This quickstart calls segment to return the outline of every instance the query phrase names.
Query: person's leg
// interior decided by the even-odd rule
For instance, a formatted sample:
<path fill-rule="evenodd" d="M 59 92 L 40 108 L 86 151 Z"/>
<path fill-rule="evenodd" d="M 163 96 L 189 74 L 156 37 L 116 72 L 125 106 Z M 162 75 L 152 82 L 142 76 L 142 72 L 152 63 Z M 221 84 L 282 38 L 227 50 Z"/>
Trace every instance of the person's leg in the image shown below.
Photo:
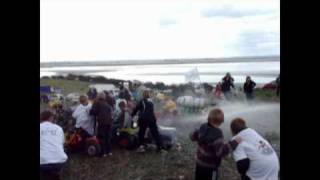
<path fill-rule="evenodd" d="M 43 180 L 60 180 L 60 173 L 62 168 L 64 164 L 65 163 L 55 163 L 57 164 L 52 164 L 40 165 L 40 179 Z"/>
<path fill-rule="evenodd" d="M 203 167 L 199 165 L 196 165 L 195 180 L 215 180 L 215 177 L 213 177 L 213 169 L 211 168 Z"/>
<path fill-rule="evenodd" d="M 144 139 L 147 126 L 147 124 L 143 122 L 139 122 L 139 129 L 138 136 L 139 142 L 139 146 L 144 145 Z"/>
<path fill-rule="evenodd" d="M 158 127 L 156 123 L 157 122 L 150 122 L 149 125 L 150 131 L 154 139 L 155 139 L 158 150 L 164 149 L 163 148 L 162 140 L 159 133 Z"/>
<path fill-rule="evenodd" d="M 111 147 L 112 149 L 111 140 L 111 126 L 106 126 L 105 133 L 106 134 L 105 137 L 105 146 L 106 144 L 105 148 L 105 152 L 108 154 L 111 153 Z"/>
<path fill-rule="evenodd" d="M 98 133 L 97 137 L 99 140 L 101 147 L 101 154 L 99 155 L 104 155 L 106 153 L 106 149 L 105 146 L 106 148 L 105 133 L 102 128 L 99 127 L 98 129 Z"/>

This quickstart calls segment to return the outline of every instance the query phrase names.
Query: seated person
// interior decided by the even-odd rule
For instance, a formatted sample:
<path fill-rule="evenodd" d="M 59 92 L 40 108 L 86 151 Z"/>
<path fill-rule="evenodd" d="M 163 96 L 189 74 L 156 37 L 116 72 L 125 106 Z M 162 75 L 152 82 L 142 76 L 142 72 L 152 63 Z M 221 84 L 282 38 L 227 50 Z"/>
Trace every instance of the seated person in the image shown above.
<path fill-rule="evenodd" d="M 208 118 L 208 122 L 201 125 L 199 129 L 193 132 L 190 137 L 192 141 L 196 141 L 198 145 L 196 156 L 196 165 L 195 180 L 218 180 L 218 169 L 221 163 L 222 158 L 230 153 L 232 149 L 234 149 L 241 140 L 238 138 L 225 144 L 222 130 L 219 128 L 224 121 L 224 112 L 220 109 L 214 109 L 209 112 Z"/>
<path fill-rule="evenodd" d="M 91 115 L 89 114 L 92 106 L 89 102 L 88 99 L 88 97 L 84 95 L 81 95 L 79 98 L 80 106 L 79 104 L 71 116 L 76 119 L 76 123 L 75 126 L 79 132 L 80 131 L 81 131 L 80 135 L 85 138 L 88 137 L 92 136 L 94 133 L 94 121 Z"/>
<path fill-rule="evenodd" d="M 45 110 L 40 115 L 40 171 L 41 179 L 61 179 L 59 174 L 63 166 L 67 159 L 67 155 L 64 151 L 64 133 L 61 127 L 53 123 L 54 121 L 54 115 L 51 111 Z"/>
<path fill-rule="evenodd" d="M 278 158 L 276 153 L 270 144 L 254 130 L 250 128 L 247 128 L 246 124 L 244 120 L 240 118 L 235 118 L 231 123 L 231 130 L 234 137 L 241 138 L 242 142 L 238 145 L 233 153 L 234 158 L 237 164 L 238 171 L 241 175 L 241 180 L 278 180 L 279 163 Z"/>

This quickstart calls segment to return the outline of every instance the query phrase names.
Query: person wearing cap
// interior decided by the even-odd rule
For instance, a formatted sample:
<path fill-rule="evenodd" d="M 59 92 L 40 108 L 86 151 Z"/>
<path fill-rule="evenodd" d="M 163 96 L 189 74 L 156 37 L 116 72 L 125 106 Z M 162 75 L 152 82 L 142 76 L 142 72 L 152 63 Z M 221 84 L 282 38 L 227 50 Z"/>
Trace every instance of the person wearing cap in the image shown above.
<path fill-rule="evenodd" d="M 90 115 L 94 116 L 96 123 L 98 124 L 97 129 L 97 137 L 101 143 L 101 147 L 102 151 L 101 156 L 104 157 L 108 155 L 110 156 L 112 155 L 111 150 L 111 135 L 113 119 L 112 116 L 112 108 L 106 101 L 106 97 L 105 93 L 101 92 L 97 94 L 97 98 L 93 104 L 92 107 L 90 111 Z"/>
<path fill-rule="evenodd" d="M 230 125 L 231 131 L 234 137 L 232 138 L 241 138 L 242 140 L 235 149 L 233 153 L 233 156 L 236 162 L 238 171 L 240 174 L 242 180 L 278 180 L 279 164 L 279 160 L 276 153 L 270 144 L 260 135 L 256 131 L 252 129 L 247 127 L 245 120 L 240 118 L 236 118 L 232 120 Z"/>
<path fill-rule="evenodd" d="M 159 133 L 158 127 L 156 123 L 156 117 L 154 113 L 154 107 L 153 103 L 149 100 L 150 96 L 149 91 L 144 89 L 143 94 L 143 99 L 139 101 L 139 102 L 133 110 L 132 114 L 130 115 L 133 117 L 139 112 L 138 122 L 139 130 L 138 134 L 139 142 L 140 147 L 139 147 L 138 151 L 140 152 L 144 152 L 145 150 L 145 146 L 144 139 L 147 128 L 149 128 L 153 138 L 155 139 L 158 151 L 164 151 L 162 140 Z"/>
<path fill-rule="evenodd" d="M 59 174 L 63 166 L 68 158 L 64 150 L 64 133 L 61 127 L 54 123 L 54 114 L 48 110 L 44 110 L 40 115 L 40 172 L 41 178 L 45 179 L 50 178 L 57 179 L 61 179 Z"/>

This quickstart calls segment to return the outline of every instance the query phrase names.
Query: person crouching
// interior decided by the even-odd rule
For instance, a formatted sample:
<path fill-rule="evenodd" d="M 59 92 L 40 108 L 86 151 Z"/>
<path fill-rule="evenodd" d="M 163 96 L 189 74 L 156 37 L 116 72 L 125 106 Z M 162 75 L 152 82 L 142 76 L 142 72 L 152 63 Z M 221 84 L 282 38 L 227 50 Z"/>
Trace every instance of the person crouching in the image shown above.
<path fill-rule="evenodd" d="M 196 156 L 196 163 L 195 180 L 218 180 L 218 169 L 221 163 L 221 159 L 225 156 L 229 154 L 232 149 L 235 149 L 240 139 L 234 140 L 228 143 L 225 143 L 222 131 L 219 127 L 224 121 L 224 112 L 220 109 L 214 109 L 209 112 L 208 118 L 208 122 L 201 125 L 199 129 L 195 130 L 190 136 L 191 140 L 197 142 L 198 146 Z"/>
<path fill-rule="evenodd" d="M 40 115 L 40 175 L 42 180 L 47 179 L 53 179 L 60 180 L 60 172 L 62 168 L 68 157 L 64 151 L 64 133 L 61 127 L 55 124 L 54 123 L 54 114 L 48 110 L 44 110 Z"/>

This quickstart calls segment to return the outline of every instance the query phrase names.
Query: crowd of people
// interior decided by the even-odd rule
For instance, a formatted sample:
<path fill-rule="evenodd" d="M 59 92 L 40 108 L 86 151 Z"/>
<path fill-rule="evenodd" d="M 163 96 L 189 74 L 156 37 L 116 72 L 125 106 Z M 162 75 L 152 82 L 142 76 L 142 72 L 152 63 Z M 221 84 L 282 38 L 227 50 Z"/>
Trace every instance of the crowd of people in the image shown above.
<path fill-rule="evenodd" d="M 237 168 L 241 176 L 242 180 L 253 179 L 268 179 L 272 180 L 278 178 L 279 164 L 277 155 L 269 143 L 254 130 L 246 126 L 245 119 L 237 118 L 232 121 L 230 126 L 233 137 L 227 144 L 225 142 L 222 130 L 219 127 L 224 123 L 224 114 L 222 110 L 215 108 L 209 112 L 207 122 L 203 124 L 195 131 L 190 136 L 191 140 L 197 142 L 198 146 L 196 156 L 196 163 L 195 180 L 218 179 L 218 170 L 221 163 L 221 159 L 227 155 L 232 153 L 237 164 Z M 156 143 L 158 152 L 166 152 L 163 147 L 163 143 L 158 128 L 157 121 L 154 110 L 154 105 L 150 99 L 150 91 L 144 90 L 142 94 L 142 99 L 133 103 L 131 95 L 127 88 L 121 86 L 119 96 L 120 101 L 118 104 L 112 93 L 107 91 L 99 92 L 92 87 L 87 94 L 79 96 L 79 105 L 72 111 L 72 116 L 75 120 L 75 129 L 81 131 L 81 137 L 84 138 L 95 136 L 99 139 L 101 150 L 99 157 L 103 157 L 112 156 L 112 141 L 113 132 L 123 128 L 133 127 L 133 119 L 138 114 L 137 123 L 139 128 L 138 135 L 138 152 L 144 152 L 146 148 L 145 137 L 146 130 L 149 129 Z M 40 169 L 42 177 L 55 177 L 59 180 L 59 172 L 68 158 L 64 150 L 64 134 L 65 130 L 57 115 L 50 110 L 43 110 L 40 115 Z M 235 88 L 233 77 L 228 73 L 216 87 L 215 95 L 220 96 L 219 92 L 224 95 L 227 100 L 231 99 L 231 88 Z M 248 76 L 243 86 L 243 90 L 248 100 L 252 100 L 256 83 Z M 277 88 L 277 95 L 280 94 L 280 85 Z M 280 75 L 276 82 L 280 83 Z M 132 108 L 127 107 L 131 103 Z"/>
<path fill-rule="evenodd" d="M 235 90 L 234 79 L 229 72 L 222 78 L 222 81 L 217 83 L 214 94 L 216 98 L 221 99 L 222 99 L 222 95 L 224 96 L 226 100 L 231 100 L 232 98 L 232 94 L 231 89 Z M 245 81 L 242 87 L 242 89 L 245 95 L 247 100 L 250 101 L 254 99 L 255 98 L 254 94 L 255 86 L 256 88 L 256 83 L 252 80 L 250 76 L 247 76 Z M 276 82 L 276 94 L 279 98 L 280 94 L 280 74 L 276 79 L 275 84 Z"/>

